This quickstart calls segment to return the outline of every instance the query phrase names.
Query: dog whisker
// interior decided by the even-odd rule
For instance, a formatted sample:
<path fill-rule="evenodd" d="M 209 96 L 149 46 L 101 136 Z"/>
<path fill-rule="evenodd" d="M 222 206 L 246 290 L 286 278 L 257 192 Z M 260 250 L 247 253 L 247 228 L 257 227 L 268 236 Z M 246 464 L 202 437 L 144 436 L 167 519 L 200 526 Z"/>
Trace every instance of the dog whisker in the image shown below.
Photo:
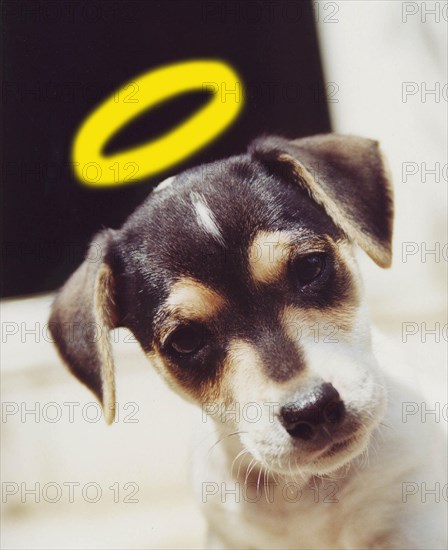
<path fill-rule="evenodd" d="M 259 489 L 261 474 L 263 470 L 263 464 L 259 470 L 257 482 L 257 498 L 259 494 Z"/>
<path fill-rule="evenodd" d="M 226 439 L 230 437 L 238 435 L 248 433 L 244 431 L 237 431 L 226 435 L 219 439 L 212 445 L 208 451 L 208 454 L 210 454 L 213 449 L 220 443 Z"/>
<path fill-rule="evenodd" d="M 263 490 L 265 498 L 265 499 L 268 503 L 268 494 L 270 486 L 270 480 L 269 482 L 270 475 L 271 473 L 269 468 L 264 463 L 262 467 L 263 473 Z"/>
<path fill-rule="evenodd" d="M 233 460 L 231 466 L 231 470 L 230 474 L 233 479 L 233 469 L 236 462 L 241 456 L 241 458 L 243 457 L 250 452 L 245 448 L 239 452 Z M 237 477 L 239 476 L 239 472 L 241 465 L 242 460 L 239 465 Z"/>
<path fill-rule="evenodd" d="M 258 461 L 254 458 L 252 458 L 248 466 L 247 466 L 244 484 L 244 485 L 247 490 L 247 482 L 250 475 L 252 471 L 255 467 L 256 466 Z"/>

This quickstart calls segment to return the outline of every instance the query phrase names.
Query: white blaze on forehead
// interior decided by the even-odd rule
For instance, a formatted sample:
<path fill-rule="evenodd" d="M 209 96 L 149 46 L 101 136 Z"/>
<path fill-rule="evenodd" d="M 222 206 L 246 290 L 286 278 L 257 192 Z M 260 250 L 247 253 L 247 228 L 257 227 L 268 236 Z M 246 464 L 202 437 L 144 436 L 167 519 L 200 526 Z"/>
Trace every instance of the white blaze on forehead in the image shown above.
<path fill-rule="evenodd" d="M 221 231 L 217 223 L 214 215 L 207 204 L 205 198 L 202 194 L 195 192 L 191 192 L 190 196 L 196 215 L 196 219 L 199 225 L 219 243 L 224 246 L 225 244 Z"/>
<path fill-rule="evenodd" d="M 164 180 L 155 187 L 153 192 L 157 192 L 162 190 L 170 186 L 175 178 L 177 176 L 171 176 Z"/>

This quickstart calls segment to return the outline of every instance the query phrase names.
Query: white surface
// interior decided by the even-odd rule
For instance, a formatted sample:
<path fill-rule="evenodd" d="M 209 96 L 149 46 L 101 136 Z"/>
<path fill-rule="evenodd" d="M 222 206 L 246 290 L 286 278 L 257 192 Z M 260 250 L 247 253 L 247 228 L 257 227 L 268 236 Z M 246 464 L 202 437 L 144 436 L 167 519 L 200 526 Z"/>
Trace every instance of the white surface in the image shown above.
<path fill-rule="evenodd" d="M 356 1 L 329 2 L 322 0 L 319 4 L 318 30 L 326 82 L 332 82 L 331 90 L 338 89 L 329 105 L 334 131 L 378 139 L 389 161 L 394 183 L 396 209 L 393 268 L 388 272 L 381 273 L 364 257 L 362 261 L 367 283 L 366 287 L 376 313 L 406 316 L 402 320 L 416 320 L 427 312 L 430 317 L 436 312 L 446 320 L 448 248 L 438 259 L 428 254 L 422 262 L 421 252 L 425 242 L 428 249 L 444 248 L 448 241 L 447 210 L 448 116 L 447 105 L 448 86 L 448 31 L 446 2 Z M 420 253 L 408 257 L 407 263 L 402 260 L 403 243 L 415 243 Z M 427 162 L 427 170 L 440 163 L 439 182 L 429 172 L 424 183 L 422 162 Z M 405 83 L 415 83 L 419 92 L 403 99 L 403 86 L 413 86 Z M 416 166 L 404 163 L 416 163 L 419 172 L 413 176 L 403 177 L 403 172 Z M 440 96 L 421 94 L 425 86 L 427 90 L 441 88 Z M 432 9 L 441 10 L 439 20 L 428 12 Z"/>
<path fill-rule="evenodd" d="M 116 358 L 119 420 L 109 428 L 98 414 L 99 408 L 90 392 L 75 380 L 63 366 L 45 331 L 52 296 L 2 302 L 1 307 L 2 328 L 16 326 L 20 329 L 15 335 L 2 334 L 2 446 L 1 463 L 2 483 L 18 483 L 19 494 L 9 496 L 2 506 L 1 548 L 55 548 L 200 548 L 203 544 L 205 527 L 189 488 L 190 445 L 192 424 L 201 421 L 200 410 L 188 405 L 165 387 L 136 343 L 129 342 L 129 333 L 124 330 L 115 331 L 113 349 Z M 87 501 L 95 498 L 95 486 L 88 490 L 86 499 L 81 493 L 88 483 L 96 483 L 103 492 L 98 502 Z M 20 488 L 22 482 L 28 490 L 40 485 L 40 502 Z M 55 497 L 57 489 L 43 487 L 48 483 L 57 483 L 61 489 L 61 498 L 57 503 L 47 502 Z M 124 498 L 138 488 L 135 503 L 125 503 Z M 120 490 L 117 503 L 110 487 L 117 483 Z M 73 503 L 67 484 L 75 481 Z M 11 411 L 12 404 L 16 404 L 19 412 L 5 416 L 5 411 Z M 68 402 L 75 403 L 71 423 Z M 37 333 L 25 333 L 30 328 L 38 328 Z M 26 414 L 27 410 L 36 410 L 36 414 Z M 134 484 L 125 489 L 126 482 Z"/>

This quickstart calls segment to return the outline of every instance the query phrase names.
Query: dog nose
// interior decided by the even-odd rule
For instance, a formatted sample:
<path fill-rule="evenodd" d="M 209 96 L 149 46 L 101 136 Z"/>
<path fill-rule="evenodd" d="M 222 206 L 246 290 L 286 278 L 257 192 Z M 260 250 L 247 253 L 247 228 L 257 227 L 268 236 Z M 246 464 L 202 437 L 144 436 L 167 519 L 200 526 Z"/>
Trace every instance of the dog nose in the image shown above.
<path fill-rule="evenodd" d="M 288 433 L 294 438 L 305 440 L 310 440 L 314 438 L 323 427 L 328 433 L 335 425 L 341 423 L 345 415 L 345 406 L 336 389 L 329 383 L 325 383 L 320 386 L 296 402 L 290 403 L 282 407 L 280 411 L 280 415 L 281 421 Z"/>

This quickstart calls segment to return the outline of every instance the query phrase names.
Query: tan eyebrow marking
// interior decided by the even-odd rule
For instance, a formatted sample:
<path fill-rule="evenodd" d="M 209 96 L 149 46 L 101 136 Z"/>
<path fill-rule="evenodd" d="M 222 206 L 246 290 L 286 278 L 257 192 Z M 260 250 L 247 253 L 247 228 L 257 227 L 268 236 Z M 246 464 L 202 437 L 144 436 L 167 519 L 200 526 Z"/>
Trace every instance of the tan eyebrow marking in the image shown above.
<path fill-rule="evenodd" d="M 325 252 L 329 247 L 334 248 L 331 238 L 324 236 L 318 236 L 305 229 L 299 232 L 277 231 L 268 232 L 264 231 L 258 232 L 249 247 L 248 255 L 250 271 L 255 282 L 260 283 L 273 283 L 284 277 L 287 266 L 291 258 L 296 255 L 296 252 L 301 255 L 321 252 Z"/>
<path fill-rule="evenodd" d="M 169 312 L 176 316 L 197 320 L 206 321 L 212 318 L 226 306 L 226 301 L 223 296 L 214 290 L 193 278 L 183 277 L 174 284 L 169 295 L 165 305 Z"/>
<path fill-rule="evenodd" d="M 249 247 L 249 265 L 251 274 L 255 282 L 260 283 L 271 283 L 280 279 L 284 272 L 288 261 L 292 244 L 293 238 L 289 232 L 283 231 L 270 232 L 264 231 L 259 231 Z"/>

